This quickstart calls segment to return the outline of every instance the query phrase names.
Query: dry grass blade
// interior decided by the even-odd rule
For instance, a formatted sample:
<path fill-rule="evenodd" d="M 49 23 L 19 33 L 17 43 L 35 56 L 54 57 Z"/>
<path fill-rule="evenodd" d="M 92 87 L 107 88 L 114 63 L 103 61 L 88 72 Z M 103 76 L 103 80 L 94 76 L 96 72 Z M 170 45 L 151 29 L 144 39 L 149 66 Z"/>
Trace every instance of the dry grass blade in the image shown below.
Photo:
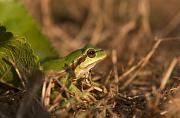
<path fill-rule="evenodd" d="M 161 82 L 160 89 L 161 90 L 163 90 L 165 87 L 168 81 L 168 79 L 169 79 L 172 72 L 177 63 L 178 59 L 177 61 L 177 58 L 174 58 L 170 64 L 170 65 L 167 70 L 164 74 L 164 75 Z"/>
<path fill-rule="evenodd" d="M 147 64 L 149 60 L 152 56 L 158 47 L 162 40 L 158 39 L 152 48 L 146 56 L 142 59 L 135 65 L 133 66 L 125 72 L 120 76 L 119 75 L 119 80 L 122 80 L 126 77 L 131 73 L 140 67 L 141 68 L 142 68 Z"/>
<path fill-rule="evenodd" d="M 134 79 L 145 65 L 147 65 L 147 64 L 154 53 L 158 47 L 162 40 L 158 39 L 157 40 L 156 42 L 150 51 L 143 59 L 138 62 L 138 64 L 132 67 L 121 76 L 120 76 L 119 80 L 121 80 L 131 73 L 131 72 L 135 71 L 135 72 L 125 83 L 121 88 L 122 89 L 126 88 Z"/>
<path fill-rule="evenodd" d="M 46 91 L 47 84 L 47 80 L 45 78 L 45 82 L 44 80 L 41 92 L 41 103 L 45 103 L 44 102 Z"/>
<path fill-rule="evenodd" d="M 14 63 L 12 60 L 8 60 L 12 65 L 16 72 L 19 77 L 19 78 L 21 81 L 23 87 L 25 88 L 27 84 L 27 80 L 26 82 L 27 79 L 24 79 L 21 74 L 19 70 L 16 65 L 16 64 L 15 60 Z"/>
<path fill-rule="evenodd" d="M 150 51 L 145 57 L 145 59 L 144 57 L 142 61 L 141 68 L 142 68 L 147 64 L 152 56 L 153 55 L 160 44 L 162 40 L 163 39 L 157 39 L 156 37 L 156 42 Z"/>
<path fill-rule="evenodd" d="M 150 9 L 150 5 L 149 0 L 140 0 L 139 5 L 139 12 L 141 13 L 142 17 L 142 22 L 143 30 L 148 33 L 151 33 L 151 30 L 149 21 Z"/>
<path fill-rule="evenodd" d="M 118 51 L 114 50 L 112 52 L 112 59 L 114 71 L 115 83 L 118 83 L 118 76 L 117 63 L 117 52 Z"/>
<path fill-rule="evenodd" d="M 172 72 L 177 63 L 178 59 L 177 61 L 177 58 L 174 58 L 165 72 L 162 78 L 162 79 L 159 90 L 157 92 L 155 104 L 156 107 L 158 105 L 160 101 L 161 93 L 160 93 L 165 87 L 168 81 L 168 79 L 169 79 Z"/>
<path fill-rule="evenodd" d="M 117 52 L 114 48 L 114 50 L 112 50 L 112 56 L 113 70 L 114 78 L 110 83 L 110 90 L 109 94 L 110 96 L 114 96 L 114 95 L 118 94 L 118 83 L 119 79 L 118 81 L 118 76 L 117 61 Z"/>
<path fill-rule="evenodd" d="M 44 101 L 43 99 L 44 103 L 44 104 L 46 107 L 49 106 L 50 102 L 51 89 L 53 85 L 53 81 L 54 80 L 50 79 L 48 86 L 45 92 Z"/>
<path fill-rule="evenodd" d="M 160 36 L 166 36 L 172 32 L 178 25 L 180 22 L 180 12 L 178 12 L 166 26 L 165 29 L 164 27 L 160 33 Z"/>

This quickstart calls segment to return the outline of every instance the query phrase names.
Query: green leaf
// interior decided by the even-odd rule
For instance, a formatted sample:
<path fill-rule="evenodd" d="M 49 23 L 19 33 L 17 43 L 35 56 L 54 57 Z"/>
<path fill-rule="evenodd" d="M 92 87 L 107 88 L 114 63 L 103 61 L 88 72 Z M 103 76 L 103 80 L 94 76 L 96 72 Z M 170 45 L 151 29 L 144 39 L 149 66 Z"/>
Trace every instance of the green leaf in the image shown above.
<path fill-rule="evenodd" d="M 25 8 L 20 2 L 19 0 L 0 0 L 0 24 L 2 24 L 6 27 L 8 31 L 12 31 L 15 34 L 21 36 L 25 36 L 30 44 L 31 44 L 33 51 L 34 49 L 35 54 L 39 56 L 40 60 L 41 61 L 46 59 L 47 58 L 51 58 L 56 57 L 58 56 L 52 46 L 44 35 L 42 35 L 42 34 L 38 28 L 36 23 L 30 15 Z M 2 35 L 1 38 L 3 38 Z M 3 30 L 2 28 L 1 30 Z"/>
<path fill-rule="evenodd" d="M 23 82 L 28 82 L 28 80 L 32 75 L 34 71 L 40 68 L 39 60 L 37 56 L 34 53 L 30 45 L 26 40 L 25 38 L 14 36 L 13 35 L 11 32 L 6 32 L 6 31 L 5 27 L 1 26 L 0 27 L 0 69 L 0 82 L 9 86 L 16 88 L 22 88 Z M 23 79 L 24 81 L 21 80 Z"/>

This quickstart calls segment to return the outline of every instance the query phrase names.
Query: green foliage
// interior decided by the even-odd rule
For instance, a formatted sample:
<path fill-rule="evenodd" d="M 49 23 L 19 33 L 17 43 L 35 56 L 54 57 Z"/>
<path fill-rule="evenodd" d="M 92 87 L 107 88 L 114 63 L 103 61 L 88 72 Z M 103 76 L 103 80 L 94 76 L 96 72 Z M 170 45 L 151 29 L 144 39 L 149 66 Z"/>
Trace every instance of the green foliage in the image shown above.
<path fill-rule="evenodd" d="M 39 57 L 41 61 L 47 58 L 57 57 L 57 53 L 55 52 L 53 48 L 50 44 L 47 39 L 44 35 L 42 35 L 35 22 L 26 10 L 25 7 L 21 4 L 20 4 L 18 0 L 0 0 L 0 24 L 3 24 L 8 30 L 13 32 L 15 34 L 21 36 L 25 36 L 30 44 L 31 44 L 32 48 L 34 51 Z M 2 39 L 2 36 L 1 37 Z"/>
<path fill-rule="evenodd" d="M 29 44 L 26 40 L 27 39 L 15 36 L 10 32 L 6 32 L 6 31 L 5 27 L 1 26 L 0 27 L 0 69 L 0 82 L 12 87 L 19 88 L 22 86 L 22 82 L 23 82 L 25 83 L 32 75 L 35 70 L 39 69 L 40 64 L 38 59 L 33 52 Z M 23 81 L 22 81 L 22 77 L 25 80 Z"/>

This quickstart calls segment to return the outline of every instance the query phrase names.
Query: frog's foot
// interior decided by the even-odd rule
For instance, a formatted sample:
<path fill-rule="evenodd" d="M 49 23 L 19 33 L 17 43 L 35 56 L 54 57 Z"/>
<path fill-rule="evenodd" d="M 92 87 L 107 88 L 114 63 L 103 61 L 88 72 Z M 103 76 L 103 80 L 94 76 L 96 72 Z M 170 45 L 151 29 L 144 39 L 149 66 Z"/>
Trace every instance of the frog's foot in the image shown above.
<path fill-rule="evenodd" d="M 70 84 L 72 85 L 68 88 L 69 92 L 71 92 L 76 98 L 84 101 L 84 100 L 89 102 L 92 101 L 96 101 L 96 99 L 93 95 L 93 94 L 88 91 L 85 90 L 81 91 L 73 84 Z"/>

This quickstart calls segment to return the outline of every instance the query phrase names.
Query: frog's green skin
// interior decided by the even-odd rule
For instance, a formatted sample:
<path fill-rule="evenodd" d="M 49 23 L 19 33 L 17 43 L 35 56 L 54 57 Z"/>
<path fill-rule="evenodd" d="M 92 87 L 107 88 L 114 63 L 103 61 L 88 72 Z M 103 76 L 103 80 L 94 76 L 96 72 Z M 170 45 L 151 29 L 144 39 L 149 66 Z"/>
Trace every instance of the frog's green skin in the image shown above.
<path fill-rule="evenodd" d="M 76 78 L 80 78 L 86 76 L 89 72 L 89 70 L 95 66 L 95 65 L 106 57 L 106 52 L 104 50 L 94 47 L 91 45 L 86 45 L 84 48 L 80 49 L 77 50 L 71 53 L 67 56 L 63 58 L 58 59 L 49 61 L 43 64 L 42 63 L 43 71 L 44 71 L 46 76 L 50 76 L 51 77 L 64 75 L 69 69 L 69 71 L 73 70 Z M 89 54 L 90 52 L 94 54 Z"/>

